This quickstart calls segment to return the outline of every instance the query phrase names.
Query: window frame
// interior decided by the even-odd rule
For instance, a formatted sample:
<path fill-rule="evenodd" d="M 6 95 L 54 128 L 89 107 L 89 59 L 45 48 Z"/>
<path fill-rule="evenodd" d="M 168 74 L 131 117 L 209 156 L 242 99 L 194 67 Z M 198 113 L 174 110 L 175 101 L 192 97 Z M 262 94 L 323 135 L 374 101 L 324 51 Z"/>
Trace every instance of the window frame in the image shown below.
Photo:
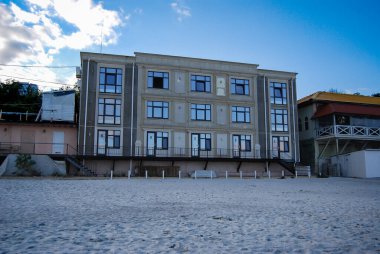
<path fill-rule="evenodd" d="M 249 96 L 250 94 L 250 83 L 249 79 L 234 78 L 230 78 L 230 90 L 231 94 L 236 95 L 244 95 Z M 236 88 L 237 86 L 242 88 L 242 93 L 239 92 L 238 93 Z M 244 82 L 241 84 L 236 82 Z"/>
<path fill-rule="evenodd" d="M 168 150 L 169 148 L 169 134 L 168 132 L 158 131 L 148 131 L 147 134 L 148 137 L 148 133 L 154 133 L 155 140 L 155 145 L 154 149 L 157 150 Z M 160 144 L 159 142 L 160 140 Z"/>
<path fill-rule="evenodd" d="M 234 123 L 250 123 L 250 107 L 238 106 L 232 106 L 231 109 L 231 121 Z M 243 115 L 243 120 L 239 120 L 239 116 L 240 116 Z"/>
<path fill-rule="evenodd" d="M 121 99 L 111 98 L 98 98 L 98 116 L 97 123 L 100 124 L 120 125 L 121 123 Z M 113 113 L 112 114 L 108 114 L 108 107 L 112 107 L 113 109 L 112 108 Z M 106 121 L 106 119 L 111 119 L 109 118 L 113 118 L 113 121 L 111 122 Z M 115 101 L 113 103 L 109 102 L 111 101 Z M 101 121 L 99 120 L 102 119 Z"/>
<path fill-rule="evenodd" d="M 287 89 L 287 85 L 286 83 L 276 82 L 270 82 L 270 100 L 271 104 L 282 105 L 287 105 L 288 103 Z"/>
<path fill-rule="evenodd" d="M 198 137 L 198 147 L 199 151 L 211 151 L 212 149 L 212 137 L 211 133 L 192 133 L 191 136 L 191 140 L 193 140 L 193 136 L 197 135 Z M 192 142 L 191 147 L 192 145 L 192 149 L 194 149 L 193 144 Z"/>
<path fill-rule="evenodd" d="M 272 131 L 281 132 L 288 132 L 289 130 L 289 125 L 288 110 L 286 109 L 271 109 L 271 129 Z"/>
<path fill-rule="evenodd" d="M 272 107 L 271 111 L 270 116 L 271 114 L 271 129 L 272 131 L 283 132 L 288 132 L 289 130 L 289 123 L 288 110 L 286 109 L 273 109 Z"/>
<path fill-rule="evenodd" d="M 120 94 L 122 93 L 123 77 L 123 71 L 121 68 L 111 67 L 103 67 L 103 66 L 99 68 L 99 93 L 109 93 Z M 113 77 L 114 81 L 109 83 L 108 82 L 111 77 Z M 114 72 L 112 71 L 110 70 L 114 70 Z"/>
<path fill-rule="evenodd" d="M 106 144 L 104 148 L 111 149 L 120 149 L 121 147 L 121 131 L 119 130 L 100 129 L 99 129 L 97 131 L 97 145 L 99 148 L 99 133 L 101 132 L 105 132 L 106 138 L 105 137 Z M 111 147 L 110 144 L 111 143 L 110 141 L 112 137 L 112 141 L 113 145 Z"/>
<path fill-rule="evenodd" d="M 198 121 L 211 121 L 211 104 L 198 104 L 192 103 L 191 106 L 191 120 Z M 203 118 L 198 115 L 204 114 L 202 115 L 204 116 Z"/>
<path fill-rule="evenodd" d="M 212 80 L 210 75 L 205 75 L 191 74 L 190 83 L 192 92 L 198 92 L 211 93 L 211 84 Z M 201 83 L 203 83 L 204 88 L 202 89 L 198 89 L 198 82 Z M 197 78 L 203 78 L 203 80 L 199 79 Z"/>
<path fill-rule="evenodd" d="M 272 145 L 273 143 L 273 139 L 277 139 L 278 147 L 278 152 L 281 153 L 289 153 L 290 151 L 290 149 L 289 136 L 272 136 Z"/>
<path fill-rule="evenodd" d="M 147 101 L 146 104 L 146 114 L 147 118 L 152 119 L 168 119 L 169 117 L 169 102 L 163 101 Z M 161 116 L 157 116 L 155 115 L 156 111 L 157 108 L 160 112 Z"/>
<path fill-rule="evenodd" d="M 235 136 L 239 138 L 239 151 L 244 152 L 251 152 L 252 150 L 252 142 L 251 135 L 243 134 L 233 134 L 233 138 Z M 248 149 L 247 150 L 247 145 L 250 148 Z M 244 143 L 244 149 L 242 148 L 243 146 Z"/>
<path fill-rule="evenodd" d="M 118 149 L 120 149 L 120 143 L 121 131 L 119 130 L 108 130 L 107 133 L 107 148 Z M 109 143 L 111 136 L 113 140 L 113 146 L 109 146 L 110 141 Z M 111 131 L 111 135 L 110 133 Z M 116 146 L 115 144 L 116 142 Z"/>
<path fill-rule="evenodd" d="M 161 71 L 148 71 L 147 74 L 147 87 L 150 88 L 157 89 L 161 89 L 168 90 L 169 88 L 169 76 L 170 78 L 169 72 Z M 162 78 L 162 87 L 155 87 L 155 78 Z"/>

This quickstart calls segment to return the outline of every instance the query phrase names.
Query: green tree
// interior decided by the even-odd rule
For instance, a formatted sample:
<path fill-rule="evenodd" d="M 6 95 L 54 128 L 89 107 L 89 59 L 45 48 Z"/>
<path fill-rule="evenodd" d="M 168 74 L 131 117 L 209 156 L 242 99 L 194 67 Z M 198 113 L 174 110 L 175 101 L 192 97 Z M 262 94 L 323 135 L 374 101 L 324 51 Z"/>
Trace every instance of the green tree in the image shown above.
<path fill-rule="evenodd" d="M 31 159 L 31 155 L 29 154 L 19 154 L 16 159 L 16 167 L 18 168 L 17 175 L 22 176 L 39 176 L 42 174 L 41 173 L 34 169 L 35 161 Z"/>
<path fill-rule="evenodd" d="M 19 112 L 26 113 L 24 112 L 34 113 L 38 113 L 41 107 L 42 97 L 40 91 L 32 89 L 30 86 L 25 93 L 20 91 L 23 85 L 19 82 L 14 80 L 8 80 L 4 83 L 0 83 L 0 109 L 4 112 Z"/>
<path fill-rule="evenodd" d="M 371 95 L 374 97 L 380 97 L 380 93 L 375 93 Z"/>

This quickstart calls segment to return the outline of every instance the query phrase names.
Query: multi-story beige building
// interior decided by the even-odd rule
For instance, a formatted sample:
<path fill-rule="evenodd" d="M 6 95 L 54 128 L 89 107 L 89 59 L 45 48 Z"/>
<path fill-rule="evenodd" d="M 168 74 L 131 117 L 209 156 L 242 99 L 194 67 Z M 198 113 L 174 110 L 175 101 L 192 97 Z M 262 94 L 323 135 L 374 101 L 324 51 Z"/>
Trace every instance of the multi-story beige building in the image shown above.
<path fill-rule="evenodd" d="M 79 151 L 87 166 L 96 172 L 102 174 L 114 169 L 117 174 L 125 174 L 130 169 L 137 173 L 143 168 L 174 168 L 184 173 L 199 169 L 211 169 L 220 173 L 242 171 L 246 172 L 265 171 L 270 167 L 274 170 L 280 166 L 281 161 L 295 162 L 299 161 L 296 97 L 296 73 L 258 69 L 258 65 L 241 63 L 142 53 L 137 53 L 133 56 L 111 55 L 81 52 L 82 76 L 79 139 Z"/>

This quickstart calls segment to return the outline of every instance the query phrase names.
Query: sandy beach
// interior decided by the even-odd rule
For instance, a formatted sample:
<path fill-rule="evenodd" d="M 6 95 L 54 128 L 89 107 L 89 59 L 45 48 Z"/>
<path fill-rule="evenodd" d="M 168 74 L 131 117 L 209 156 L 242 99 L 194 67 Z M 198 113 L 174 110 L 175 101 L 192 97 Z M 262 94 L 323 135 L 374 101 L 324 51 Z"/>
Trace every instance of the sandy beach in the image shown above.
<path fill-rule="evenodd" d="M 329 178 L 325 179 L 309 178 L 290 179 L 189 179 L 113 179 L 89 180 L 65 179 L 0 179 L 0 253 L 202 253 L 380 253 L 380 179 Z"/>

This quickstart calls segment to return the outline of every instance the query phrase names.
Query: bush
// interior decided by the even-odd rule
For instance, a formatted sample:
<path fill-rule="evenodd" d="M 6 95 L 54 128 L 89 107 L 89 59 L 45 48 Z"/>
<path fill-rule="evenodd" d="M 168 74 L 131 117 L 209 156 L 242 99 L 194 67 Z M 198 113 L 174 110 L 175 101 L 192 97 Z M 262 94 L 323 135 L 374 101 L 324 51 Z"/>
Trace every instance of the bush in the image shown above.
<path fill-rule="evenodd" d="M 29 154 L 19 154 L 16 159 L 17 175 L 20 176 L 40 176 L 41 174 L 42 173 L 34 169 L 35 161 L 31 159 L 31 155 Z"/>

